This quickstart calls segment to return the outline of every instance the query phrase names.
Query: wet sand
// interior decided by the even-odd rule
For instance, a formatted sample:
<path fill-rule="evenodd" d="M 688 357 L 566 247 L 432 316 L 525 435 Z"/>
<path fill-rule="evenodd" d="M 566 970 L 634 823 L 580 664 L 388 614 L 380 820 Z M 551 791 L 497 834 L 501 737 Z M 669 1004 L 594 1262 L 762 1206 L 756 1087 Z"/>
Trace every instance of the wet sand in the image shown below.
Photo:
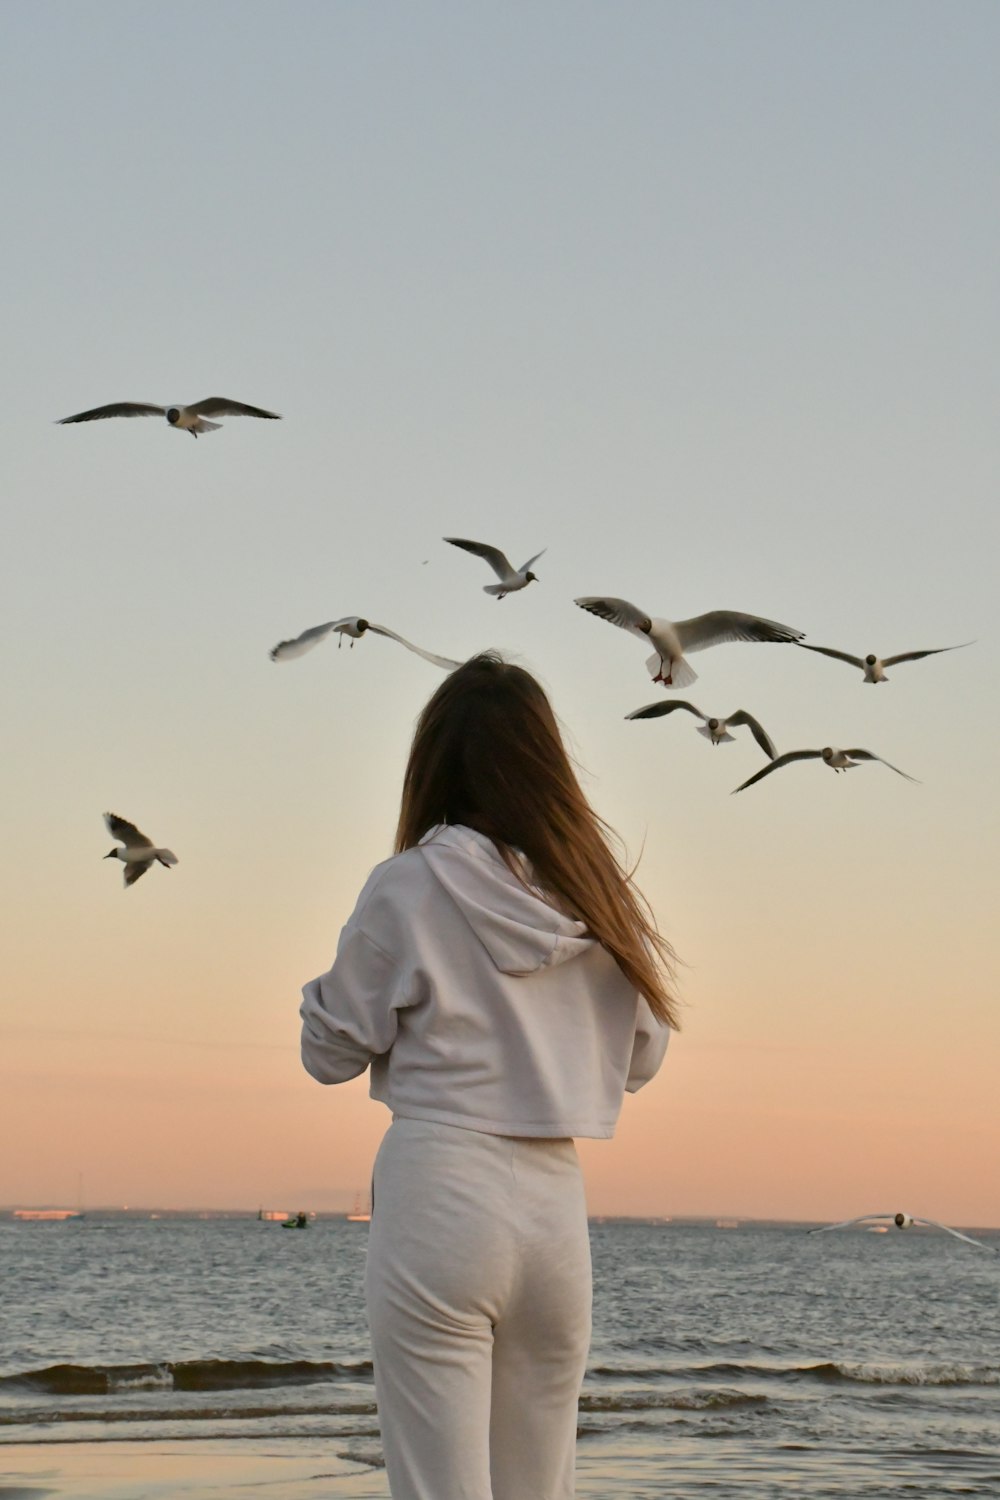
<path fill-rule="evenodd" d="M 81 1500 L 240 1500 L 364 1500 L 390 1500 L 385 1471 L 338 1452 L 336 1439 L 299 1437 L 282 1439 L 237 1439 L 76 1442 L 0 1445 L 0 1500 L 42 1500 L 45 1496 Z M 577 1492 L 582 1500 L 607 1500 L 608 1494 L 633 1496 L 640 1500 L 664 1494 L 665 1476 L 661 1444 L 643 1445 L 633 1437 L 624 1443 L 586 1443 L 577 1456 Z M 671 1446 L 671 1472 L 685 1456 L 685 1444 L 675 1441 Z M 697 1469 L 712 1464 L 702 1444 L 694 1457 Z"/>
<path fill-rule="evenodd" d="M 40 1500 L 46 1496 L 70 1497 L 74 1500 L 220 1500 L 241 1496 L 293 1500 L 389 1500 L 384 1471 L 339 1457 L 333 1443 L 298 1438 L 287 1440 L 71 1443 L 0 1446 L 0 1500 Z"/>

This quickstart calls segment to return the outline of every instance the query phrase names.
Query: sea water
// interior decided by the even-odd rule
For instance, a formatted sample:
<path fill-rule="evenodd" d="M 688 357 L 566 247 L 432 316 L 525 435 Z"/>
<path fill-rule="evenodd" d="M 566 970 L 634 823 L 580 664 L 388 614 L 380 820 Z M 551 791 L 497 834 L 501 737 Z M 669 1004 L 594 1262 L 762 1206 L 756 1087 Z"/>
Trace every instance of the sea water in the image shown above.
<path fill-rule="evenodd" d="M 580 1403 L 578 1461 L 580 1497 L 682 1497 L 835 1497 L 1000 1496 L 1000 1258 L 939 1233 L 850 1231 L 813 1236 L 793 1227 L 714 1227 L 615 1219 L 591 1224 L 595 1285 L 593 1341 Z M 254 1437 L 269 1441 L 305 1436 L 376 1474 L 381 1461 L 363 1296 L 367 1225 L 330 1218 L 296 1232 L 252 1219 L 136 1219 L 92 1216 L 59 1224 L 0 1222 L 0 1443 Z"/>

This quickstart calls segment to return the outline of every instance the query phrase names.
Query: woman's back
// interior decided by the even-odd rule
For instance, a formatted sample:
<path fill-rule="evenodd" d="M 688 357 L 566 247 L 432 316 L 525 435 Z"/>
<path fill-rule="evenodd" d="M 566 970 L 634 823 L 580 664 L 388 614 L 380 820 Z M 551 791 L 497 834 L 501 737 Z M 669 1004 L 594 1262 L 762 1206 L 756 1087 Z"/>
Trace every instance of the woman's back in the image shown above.
<path fill-rule="evenodd" d="M 371 1094 L 397 1113 L 502 1135 L 611 1137 L 620 1111 L 623 1089 L 639 1087 L 657 1070 L 670 1032 L 656 1023 L 614 960 L 578 921 L 563 914 L 513 871 L 488 838 L 469 828 L 446 826 L 428 832 L 420 844 L 383 863 L 371 874 L 338 946 L 336 969 L 305 988 L 303 1059 L 308 1070 L 322 1082 L 337 1082 L 361 1072 L 371 1061 Z"/>

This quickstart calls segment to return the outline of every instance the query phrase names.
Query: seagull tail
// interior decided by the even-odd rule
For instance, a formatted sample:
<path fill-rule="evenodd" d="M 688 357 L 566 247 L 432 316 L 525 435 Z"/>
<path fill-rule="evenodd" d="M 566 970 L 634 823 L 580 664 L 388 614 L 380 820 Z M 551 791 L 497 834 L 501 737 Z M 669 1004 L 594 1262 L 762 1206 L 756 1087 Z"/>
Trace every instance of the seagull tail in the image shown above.
<path fill-rule="evenodd" d="M 157 849 L 155 857 L 162 865 L 169 867 L 178 863 L 177 857 L 169 849 Z"/>
<path fill-rule="evenodd" d="M 210 421 L 203 417 L 199 417 L 196 425 L 193 425 L 191 429 L 196 437 L 199 433 L 215 430 L 220 430 L 222 424 Z"/>
<path fill-rule="evenodd" d="M 668 687 L 676 689 L 685 688 L 697 680 L 698 675 L 683 656 L 673 661 L 671 672 L 671 681 Z M 646 665 L 651 675 L 656 679 L 663 670 L 662 660 L 659 653 L 655 653 L 647 659 Z"/>

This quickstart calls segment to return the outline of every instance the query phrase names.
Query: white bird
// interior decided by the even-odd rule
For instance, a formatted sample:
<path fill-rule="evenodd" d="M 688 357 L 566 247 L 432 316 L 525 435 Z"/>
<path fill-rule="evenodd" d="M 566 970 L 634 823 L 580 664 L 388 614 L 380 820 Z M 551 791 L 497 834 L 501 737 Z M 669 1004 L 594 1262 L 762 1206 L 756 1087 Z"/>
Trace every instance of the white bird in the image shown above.
<path fill-rule="evenodd" d="M 868 1214 L 847 1220 L 809 1230 L 808 1234 L 816 1234 L 849 1227 L 855 1224 L 884 1222 L 893 1224 L 899 1229 L 906 1229 L 918 1224 L 940 1229 L 966 1242 L 995 1253 L 1000 1253 L 1000 1249 L 995 1246 L 987 1244 L 937 1221 L 914 1216 L 901 1212 L 894 1214 Z"/>
<path fill-rule="evenodd" d="M 122 845 L 111 850 L 104 858 L 116 858 L 124 863 L 124 884 L 126 888 L 134 884 L 156 861 L 167 868 L 178 863 L 177 857 L 168 849 L 157 847 L 130 822 L 112 813 L 104 813 L 104 819 L 108 832 Z"/>
<path fill-rule="evenodd" d="M 839 660 L 863 670 L 863 682 L 875 684 L 889 680 L 883 668 L 900 663 L 924 658 L 930 655 L 963 648 L 974 643 L 969 642 L 949 647 L 907 652 L 881 658 L 873 653 L 861 658 L 834 649 L 810 644 L 801 641 L 796 643 L 805 649 Z"/>
<path fill-rule="evenodd" d="M 487 562 L 501 581 L 497 584 L 485 585 L 483 591 L 501 600 L 509 593 L 521 590 L 536 579 L 536 575 L 530 571 L 533 563 L 548 549 L 544 549 L 532 557 L 519 569 L 514 569 L 505 554 L 497 548 L 477 542 L 453 537 L 444 537 L 446 542 L 478 556 Z"/>
<path fill-rule="evenodd" d="M 276 662 L 293 659 L 307 653 L 332 634 L 337 634 L 339 648 L 345 636 L 349 637 L 351 646 L 368 631 L 394 640 L 430 663 L 450 672 L 462 664 L 458 661 L 431 653 L 412 643 L 388 628 L 371 622 L 362 617 L 346 617 L 307 629 L 294 639 L 280 642 L 270 653 L 271 659 Z"/>
<path fill-rule="evenodd" d="M 777 757 L 767 766 L 734 789 L 734 794 L 745 789 L 772 772 L 794 761 L 812 758 L 820 759 L 835 772 L 845 771 L 854 768 L 861 762 L 878 761 L 906 779 L 916 781 L 913 777 L 868 750 L 855 748 L 843 750 L 832 747 L 819 748 L 787 752 Z"/>
<path fill-rule="evenodd" d="M 746 711 L 740 709 L 726 718 L 707 717 L 697 707 L 687 701 L 667 699 L 655 702 L 628 714 L 626 718 L 632 720 L 653 718 L 666 715 L 676 710 L 684 710 L 701 719 L 703 723 L 696 727 L 698 733 L 709 739 L 714 746 L 724 742 L 734 742 L 735 738 L 729 731 L 730 726 L 747 725 L 757 743 L 771 761 L 778 755 L 774 744 L 758 721 Z"/>
<path fill-rule="evenodd" d="M 267 410 L 221 397 L 210 397 L 186 406 L 178 404 L 168 406 L 131 402 L 114 403 L 85 411 L 59 420 L 59 425 L 63 425 L 114 417 L 132 417 L 156 415 L 165 416 L 168 423 L 178 430 L 187 431 L 196 439 L 200 433 L 218 429 L 222 424 L 204 419 L 218 415 L 241 415 L 280 421 L 280 414 Z"/>
<path fill-rule="evenodd" d="M 801 639 L 803 632 L 755 615 L 731 611 L 714 611 L 686 620 L 674 622 L 652 617 L 628 602 L 619 598 L 588 596 L 573 601 L 580 607 L 632 633 L 655 647 L 655 653 L 645 663 L 654 680 L 668 687 L 686 687 L 696 680 L 697 676 L 683 654 L 734 641 L 791 643 Z"/>

